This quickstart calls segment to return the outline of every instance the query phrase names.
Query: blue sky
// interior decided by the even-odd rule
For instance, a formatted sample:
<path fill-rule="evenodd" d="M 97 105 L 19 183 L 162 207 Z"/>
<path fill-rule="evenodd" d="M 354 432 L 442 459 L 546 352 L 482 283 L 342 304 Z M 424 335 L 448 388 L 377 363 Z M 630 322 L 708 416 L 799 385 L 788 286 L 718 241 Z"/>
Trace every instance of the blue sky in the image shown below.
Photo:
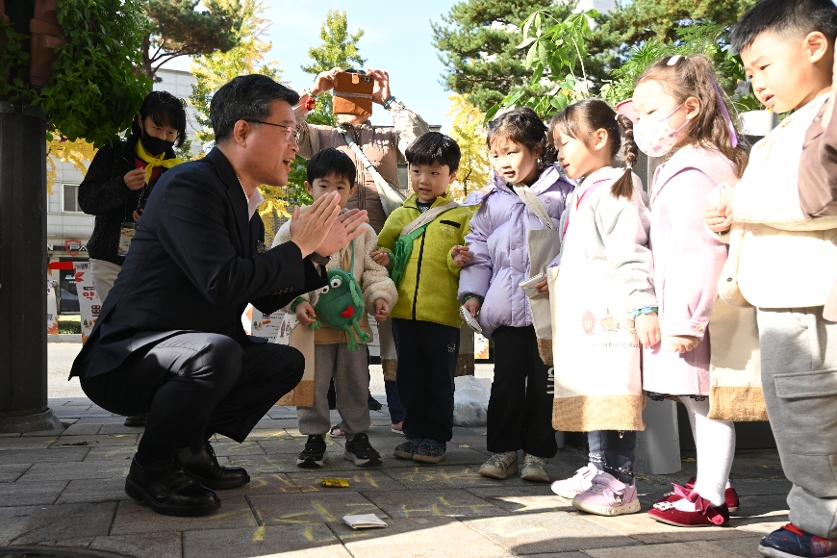
<path fill-rule="evenodd" d="M 282 79 L 298 90 L 307 87 L 312 83 L 312 77 L 301 71 L 300 66 L 309 62 L 307 53 L 309 48 L 320 44 L 319 31 L 329 8 L 347 12 L 350 33 L 355 33 L 359 27 L 365 32 L 359 43 L 360 55 L 367 60 L 367 67 L 383 69 L 390 74 L 392 91 L 394 95 L 432 124 L 444 124 L 450 120 L 445 115 L 449 109 L 448 92 L 440 83 L 443 67 L 431 42 L 432 34 L 430 20 L 439 21 L 441 16 L 449 11 L 455 0 L 388 1 L 350 0 L 264 0 L 266 18 L 272 21 L 267 37 L 274 45 L 269 57 L 278 61 L 283 71 Z M 383 108 L 375 106 L 372 119 L 373 123 L 386 124 L 391 121 Z"/>
<path fill-rule="evenodd" d="M 301 65 L 309 63 L 308 48 L 321 44 L 319 32 L 328 10 L 335 9 L 347 12 L 350 33 L 355 34 L 359 28 L 365 31 L 359 43 L 360 56 L 367 60 L 367 68 L 383 69 L 389 73 L 393 94 L 410 108 L 416 111 L 430 124 L 441 124 L 445 130 L 451 118 L 445 116 L 451 106 L 448 97 L 451 93 L 440 84 L 443 67 L 431 42 L 432 36 L 430 21 L 438 21 L 455 4 L 456 0 L 389 1 L 347 0 L 339 2 L 332 0 L 263 0 L 266 10 L 263 16 L 271 21 L 266 38 L 274 47 L 265 59 L 277 61 L 282 71 L 282 80 L 297 90 L 310 87 L 314 77 L 302 72 Z M 371 122 L 377 124 L 390 124 L 391 120 L 383 108 L 375 105 Z M 189 60 L 181 57 L 168 67 L 176 69 L 189 70 Z"/>

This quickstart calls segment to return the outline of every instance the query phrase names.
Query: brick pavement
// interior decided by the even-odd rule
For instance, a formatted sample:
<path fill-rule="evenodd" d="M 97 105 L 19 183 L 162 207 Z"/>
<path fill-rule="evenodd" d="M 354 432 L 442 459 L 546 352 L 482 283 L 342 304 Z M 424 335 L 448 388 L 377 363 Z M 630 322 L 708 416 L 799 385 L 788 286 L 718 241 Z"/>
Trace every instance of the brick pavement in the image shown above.
<path fill-rule="evenodd" d="M 246 443 L 240 445 L 224 438 L 213 441 L 220 461 L 248 468 L 253 481 L 246 487 L 218 493 L 224 502 L 219 514 L 205 518 L 177 518 L 158 515 L 124 495 L 123 482 L 142 429 L 122 426 L 122 417 L 112 415 L 83 398 L 50 399 L 50 405 L 67 427 L 62 430 L 0 436 L 0 546 L 45 545 L 89 550 L 111 555 L 161 558 L 286 556 L 291 557 L 455 557 L 558 556 L 565 558 L 640 558 L 676 555 L 680 558 L 756 558 L 758 537 L 787 522 L 786 495 L 789 488 L 774 451 L 738 451 L 731 478 L 743 500 L 729 527 L 685 529 L 658 524 L 641 514 L 607 519 L 578 513 L 566 501 L 552 494 L 548 485 L 528 483 L 516 477 L 502 482 L 484 478 L 475 472 L 486 457 L 484 428 L 456 428 L 446 460 L 437 465 L 421 465 L 391 457 L 392 449 L 404 438 L 390 432 L 386 412 L 372 412 L 371 443 L 385 456 L 382 468 L 360 469 L 342 458 L 342 440 L 329 440 L 326 467 L 318 472 L 296 468 L 295 457 L 305 442 L 296 428 L 295 409 L 275 406 L 261 422 Z M 680 473 L 663 477 L 639 476 L 638 487 L 645 510 L 674 482 L 682 483 L 694 473 L 694 462 L 687 459 Z M 567 477 L 586 461 L 580 451 L 565 447 L 547 465 L 552 478 Z M 348 513 L 375 513 L 389 524 L 384 530 L 352 531 L 340 519 Z M 349 478 L 349 489 L 323 488 L 319 482 L 325 475 Z"/>

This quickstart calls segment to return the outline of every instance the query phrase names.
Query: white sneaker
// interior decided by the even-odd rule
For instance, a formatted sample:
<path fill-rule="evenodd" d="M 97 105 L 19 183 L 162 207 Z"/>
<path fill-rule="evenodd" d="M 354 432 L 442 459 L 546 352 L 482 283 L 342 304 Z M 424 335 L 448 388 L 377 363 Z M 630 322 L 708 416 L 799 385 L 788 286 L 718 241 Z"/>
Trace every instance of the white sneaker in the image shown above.
<path fill-rule="evenodd" d="M 543 458 L 528 454 L 524 454 L 523 466 L 522 466 L 520 478 L 527 481 L 544 482 L 549 482 L 549 476 L 545 468 L 546 462 L 545 458 Z"/>
<path fill-rule="evenodd" d="M 554 493 L 564 498 L 571 499 L 589 489 L 592 485 L 592 479 L 601 472 L 591 464 L 577 470 L 574 476 L 570 478 L 556 481 L 552 483 L 551 488 Z"/>
<path fill-rule="evenodd" d="M 480 467 L 479 474 L 488 477 L 502 480 L 518 472 L 517 455 L 516 451 L 495 453 Z"/>

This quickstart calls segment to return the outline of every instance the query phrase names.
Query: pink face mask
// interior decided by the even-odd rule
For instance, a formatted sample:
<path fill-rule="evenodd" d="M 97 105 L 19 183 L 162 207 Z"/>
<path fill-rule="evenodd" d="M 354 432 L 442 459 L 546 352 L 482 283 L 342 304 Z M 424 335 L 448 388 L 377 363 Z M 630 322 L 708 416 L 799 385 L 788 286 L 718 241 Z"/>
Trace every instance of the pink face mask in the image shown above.
<path fill-rule="evenodd" d="M 634 129 L 634 138 L 638 148 L 644 153 L 650 157 L 661 157 L 669 153 L 676 146 L 678 133 L 690 123 L 688 119 L 677 129 L 672 129 L 669 120 L 683 105 L 682 103 L 666 116 L 658 119 L 646 117 L 635 124 Z"/>

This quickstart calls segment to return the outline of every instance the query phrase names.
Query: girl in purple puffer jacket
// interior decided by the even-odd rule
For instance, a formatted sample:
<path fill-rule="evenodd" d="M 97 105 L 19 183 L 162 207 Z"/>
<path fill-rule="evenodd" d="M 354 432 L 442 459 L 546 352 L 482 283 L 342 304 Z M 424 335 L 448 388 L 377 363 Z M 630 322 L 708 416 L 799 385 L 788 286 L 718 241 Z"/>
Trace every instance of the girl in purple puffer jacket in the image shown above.
<path fill-rule="evenodd" d="M 493 171 L 492 176 L 493 188 L 483 200 L 482 205 L 471 220 L 471 231 L 466 238 L 467 247 L 454 247 L 453 255 L 466 265 L 460 273 L 459 298 L 470 313 L 478 318 L 483 331 L 495 343 L 495 368 L 488 413 L 487 448 L 495 454 L 479 469 L 481 475 L 502 480 L 518 471 L 518 450 L 523 449 L 524 457 L 521 478 L 534 481 L 549 482 L 544 461 L 557 453 L 555 433 L 551 425 L 553 397 L 547 390 L 549 368 L 540 358 L 528 299 L 519 285 L 531 276 L 527 241 L 527 230 L 544 228 L 543 223 L 520 198 L 516 190 L 528 186 L 545 207 L 556 228 L 564 211 L 566 199 L 573 187 L 554 164 L 556 154 L 547 144 L 547 128 L 534 111 L 527 108 L 505 113 L 489 125 L 487 140 Z"/>

